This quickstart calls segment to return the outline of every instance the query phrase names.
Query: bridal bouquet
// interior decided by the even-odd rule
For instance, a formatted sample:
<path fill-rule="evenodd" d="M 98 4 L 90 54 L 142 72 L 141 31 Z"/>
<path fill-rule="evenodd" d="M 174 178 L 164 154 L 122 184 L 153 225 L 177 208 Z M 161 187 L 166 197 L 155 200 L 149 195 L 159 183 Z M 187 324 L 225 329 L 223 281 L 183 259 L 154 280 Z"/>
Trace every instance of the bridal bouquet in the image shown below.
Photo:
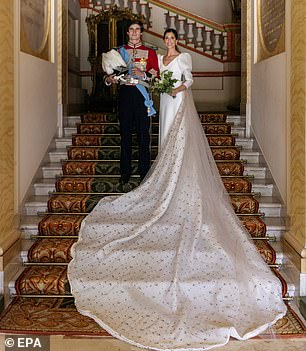
<path fill-rule="evenodd" d="M 152 93 L 160 94 L 163 93 L 171 93 L 175 83 L 179 80 L 178 79 L 172 78 L 173 74 L 173 72 L 168 70 L 164 70 L 166 71 L 161 72 L 159 77 L 154 77 L 151 82 L 151 87 L 150 89 Z"/>

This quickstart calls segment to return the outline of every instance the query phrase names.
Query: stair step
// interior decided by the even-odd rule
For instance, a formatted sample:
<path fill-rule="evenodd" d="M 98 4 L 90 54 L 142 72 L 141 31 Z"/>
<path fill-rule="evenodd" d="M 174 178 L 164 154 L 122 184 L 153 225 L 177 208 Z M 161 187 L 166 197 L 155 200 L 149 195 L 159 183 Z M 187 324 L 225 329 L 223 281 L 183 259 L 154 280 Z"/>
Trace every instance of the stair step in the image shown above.
<path fill-rule="evenodd" d="M 12 286 L 12 281 L 9 285 L 11 293 L 15 293 L 28 294 L 39 294 L 62 295 L 66 295 L 69 291 L 69 285 L 67 277 L 67 265 L 62 266 L 60 265 L 56 266 L 50 265 L 52 266 L 44 266 L 26 267 L 16 281 L 16 284 L 14 284 L 14 289 Z M 45 279 L 41 279 L 42 276 Z"/>
<path fill-rule="evenodd" d="M 228 114 L 227 117 L 226 121 L 231 123 L 240 124 L 242 123 L 245 124 L 246 116 L 242 115 L 234 115 Z M 65 121 L 67 125 L 73 125 L 73 123 L 80 123 L 81 121 L 81 116 L 79 115 L 70 115 L 64 117 L 64 121 Z"/>
<path fill-rule="evenodd" d="M 249 163 L 258 163 L 259 161 L 260 154 L 258 151 L 248 150 L 250 149 L 240 150 L 240 158 L 247 161 Z M 49 151 L 49 158 L 50 162 L 59 162 L 62 160 L 67 159 L 67 149 L 65 148 L 57 148 L 59 149 L 54 149 Z"/>
<path fill-rule="evenodd" d="M 64 237 L 41 237 L 34 242 L 31 240 L 23 241 L 25 242 L 22 248 L 21 255 L 21 261 L 30 265 L 64 265 L 71 261 L 71 248 L 78 238 Z M 277 264 L 281 265 L 283 262 L 283 255 L 281 249 L 281 244 L 276 242 L 271 242 L 269 243 L 264 240 L 255 240 L 254 243 L 259 250 L 265 252 L 263 256 L 268 264 Z M 274 263 L 273 250 L 276 252 L 275 256 L 276 260 Z M 271 248 L 274 243 L 274 249 Z M 47 249 L 52 248 L 52 251 Z"/>
<path fill-rule="evenodd" d="M 289 284 L 286 279 L 287 279 L 283 271 L 281 271 L 281 273 L 286 281 L 287 285 L 287 296 L 285 297 L 291 297 L 298 296 L 298 292 L 294 284 L 294 283 L 289 282 Z M 12 296 L 16 295 L 16 290 L 15 286 L 16 280 L 11 280 L 8 285 L 9 291 L 9 295 Z M 60 298 L 72 296 L 71 294 L 67 292 L 66 295 L 47 295 L 47 297 L 52 298 Z M 30 294 L 32 295 L 28 295 L 29 299 L 31 297 L 33 298 L 42 297 L 46 296 L 44 294 L 40 294 L 36 295 L 37 296 Z"/>
<path fill-rule="evenodd" d="M 41 217 L 40 217 L 36 215 L 22 215 L 20 219 L 20 225 L 19 227 L 21 231 L 21 235 L 23 239 L 29 239 L 33 236 L 38 234 L 38 224 L 41 220 Z"/>
<path fill-rule="evenodd" d="M 26 202 L 24 207 L 25 213 L 25 215 L 35 216 L 39 212 L 45 212 L 47 209 L 47 202 L 49 198 L 49 196 L 41 195 L 36 195 L 29 197 L 29 198 Z"/>
<path fill-rule="evenodd" d="M 70 126 L 64 127 L 64 137 L 70 137 L 74 134 L 101 134 L 106 135 L 108 134 L 119 133 L 119 126 L 118 122 L 114 123 L 104 123 L 98 122 L 100 123 L 90 123 L 80 124 L 78 128 L 75 126 Z M 238 126 L 233 127 L 227 123 L 202 123 L 203 128 L 207 134 L 217 134 L 232 133 L 237 135 L 242 138 L 245 136 L 245 126 Z M 158 131 L 158 124 L 152 123 L 151 128 L 152 126 L 152 133 L 157 135 Z"/>
<path fill-rule="evenodd" d="M 56 148 L 60 148 L 62 149 L 72 145 L 72 142 L 71 137 L 63 137 L 61 138 L 55 138 L 55 142 Z"/>
<path fill-rule="evenodd" d="M 267 168 L 265 165 L 253 163 L 247 163 L 244 167 L 244 175 L 250 175 L 254 176 L 255 179 L 265 179 L 267 174 Z"/>
<path fill-rule="evenodd" d="M 254 139 L 252 138 L 245 138 L 237 137 L 236 140 L 236 146 L 242 146 L 244 148 L 248 149 L 252 149 L 254 144 Z"/>
<path fill-rule="evenodd" d="M 62 166 L 60 162 L 51 162 L 53 163 L 48 163 L 43 166 L 42 167 L 43 178 L 54 178 L 58 175 L 63 175 Z"/>
<path fill-rule="evenodd" d="M 227 117 L 226 121 L 233 124 L 235 126 L 241 125 L 245 126 L 246 122 L 246 118 L 245 116 L 237 115 L 227 115 Z"/>
<path fill-rule="evenodd" d="M 269 243 L 273 248 L 275 250 L 276 256 L 276 263 L 282 265 L 283 263 L 284 255 L 282 246 L 282 242 L 278 241 L 273 242 Z"/>
<path fill-rule="evenodd" d="M 283 268 L 285 267 L 281 267 L 280 271 L 279 271 L 281 275 L 286 282 L 287 286 L 287 296 L 293 297 L 295 296 L 299 296 L 299 290 L 295 285 L 295 284 L 289 277 L 286 273 L 284 269 Z M 274 246 L 277 251 L 279 247 L 278 245 L 275 246 L 270 244 L 274 249 Z M 280 251 L 277 255 L 281 256 L 282 254 Z M 273 243 L 276 244 L 278 243 Z"/>
<path fill-rule="evenodd" d="M 68 127 L 64 127 L 64 137 L 70 137 L 74 134 L 77 133 L 77 128 L 74 126 L 66 126 Z"/>
<path fill-rule="evenodd" d="M 285 219 L 281 217 L 273 217 L 265 216 L 264 221 L 267 227 L 267 236 L 275 237 L 278 242 L 286 229 Z M 20 228 L 22 232 L 22 237 L 28 238 L 34 235 L 37 235 L 38 231 L 38 223 L 42 220 L 42 216 L 29 215 L 27 216 L 22 216 L 20 223 Z"/>
<path fill-rule="evenodd" d="M 276 217 L 282 215 L 283 206 L 276 197 L 270 196 L 261 196 L 259 199 L 259 208 L 260 212 L 264 213 L 268 217 Z M 47 208 L 47 202 L 49 197 L 45 195 L 35 195 L 28 200 L 25 205 L 25 213 L 28 215 L 35 215 L 39 212 L 44 212 Z"/>
<path fill-rule="evenodd" d="M 65 148 L 56 148 L 58 149 L 53 149 L 48 152 L 50 162 L 59 162 L 64 159 L 67 158 L 67 149 Z"/>
<path fill-rule="evenodd" d="M 62 148 L 62 149 L 72 145 L 72 142 L 71 137 L 63 137 L 61 138 L 55 138 L 55 142 L 56 148 Z M 253 145 L 253 139 L 240 138 L 236 138 L 236 144 L 237 146 L 241 146 L 248 149 L 252 149 Z"/>
<path fill-rule="evenodd" d="M 282 217 L 273 217 L 265 216 L 263 219 L 266 225 L 267 231 L 267 236 L 270 236 L 275 237 L 276 241 L 280 241 L 287 228 L 285 223 L 285 219 Z"/>
<path fill-rule="evenodd" d="M 47 195 L 51 192 L 55 191 L 55 177 L 53 178 L 45 178 L 37 180 L 37 182 L 33 185 L 34 189 L 34 195 Z"/>
<path fill-rule="evenodd" d="M 265 216 L 270 217 L 281 217 L 282 215 L 283 210 L 283 206 L 277 197 L 271 196 L 262 196 L 258 199 L 259 203 L 259 211 L 265 214 Z"/>
<path fill-rule="evenodd" d="M 252 191 L 261 194 L 261 196 L 272 196 L 273 194 L 274 186 L 271 182 L 271 181 L 264 179 L 253 179 L 252 182 Z"/>
<path fill-rule="evenodd" d="M 77 124 L 75 123 L 80 123 L 81 121 L 81 117 L 79 116 L 67 116 L 64 118 L 64 122 L 65 126 L 69 127 L 73 127 Z"/>
<path fill-rule="evenodd" d="M 240 152 L 240 158 L 247 161 L 249 163 L 250 163 L 254 164 L 259 163 L 260 153 L 257 151 L 250 150 L 246 149 L 242 149 Z"/>
<path fill-rule="evenodd" d="M 239 138 L 243 138 L 245 137 L 245 133 L 246 129 L 245 126 L 242 126 L 238 125 L 236 126 L 232 126 L 231 130 L 234 135 L 235 133 L 238 137 Z"/>
<path fill-rule="evenodd" d="M 227 115 L 227 117 L 226 121 L 233 124 L 235 126 L 241 125 L 245 125 L 246 116 L 234 115 Z M 64 118 L 65 124 L 68 127 L 73 127 L 77 124 L 75 123 L 81 123 L 81 117 L 76 115 L 77 116 L 67 116 Z"/>

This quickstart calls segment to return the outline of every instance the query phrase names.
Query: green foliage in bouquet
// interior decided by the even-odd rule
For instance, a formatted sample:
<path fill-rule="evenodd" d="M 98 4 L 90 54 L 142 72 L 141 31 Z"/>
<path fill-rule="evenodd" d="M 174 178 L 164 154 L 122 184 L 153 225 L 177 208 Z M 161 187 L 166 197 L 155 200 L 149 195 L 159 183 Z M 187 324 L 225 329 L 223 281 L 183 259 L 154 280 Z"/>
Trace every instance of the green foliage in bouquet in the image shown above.
<path fill-rule="evenodd" d="M 152 93 L 158 94 L 163 93 L 167 93 L 169 94 L 172 90 L 174 86 L 174 85 L 178 80 L 179 79 L 172 78 L 173 74 L 173 72 L 168 70 L 166 70 L 160 73 L 160 77 L 156 77 L 152 80 L 150 89 Z"/>

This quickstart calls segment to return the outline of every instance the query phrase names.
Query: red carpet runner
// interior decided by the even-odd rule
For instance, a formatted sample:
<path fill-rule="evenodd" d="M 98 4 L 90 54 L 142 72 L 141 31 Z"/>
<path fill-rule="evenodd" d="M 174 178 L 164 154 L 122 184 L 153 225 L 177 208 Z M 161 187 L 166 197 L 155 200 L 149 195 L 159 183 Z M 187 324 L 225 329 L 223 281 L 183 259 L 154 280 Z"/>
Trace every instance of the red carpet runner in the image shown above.
<path fill-rule="evenodd" d="M 28 265 L 17 280 L 15 286 L 17 295 L 4 313 L 0 322 L 1 332 L 38 332 L 56 334 L 93 335 L 108 335 L 94 321 L 79 314 L 74 307 L 66 272 L 67 263 L 71 260 L 70 249 L 77 238 L 80 225 L 86 214 L 90 212 L 101 198 L 110 194 L 119 194 L 130 190 L 139 184 L 137 173 L 137 147 L 133 151 L 133 176 L 129 184 L 123 185 L 119 183 L 119 166 L 120 140 L 117 119 L 114 114 L 88 114 L 81 117 L 81 122 L 77 126 L 77 133 L 72 138 L 72 145 L 67 148 L 68 159 L 62 162 L 63 175 L 56 179 L 56 192 L 50 196 L 48 203 L 48 211 L 41 219 L 38 229 L 38 237 L 28 252 Z M 287 292 L 287 286 L 277 269 L 273 268 L 276 258 L 275 252 L 266 239 L 266 226 L 258 212 L 259 205 L 258 201 L 251 192 L 252 184 L 249 178 L 243 176 L 244 164 L 240 159 L 240 150 L 235 145 L 235 137 L 231 133 L 231 124 L 226 122 L 226 116 L 222 114 L 207 114 L 201 113 L 200 117 L 225 187 L 229 193 L 234 210 L 246 228 L 254 239 L 254 243 L 267 263 L 282 282 L 284 298 Z M 304 328 L 290 308 L 288 314 L 273 327 L 274 333 L 285 335 L 304 335 Z M 158 124 L 152 123 L 152 160 L 156 156 L 157 150 Z"/>

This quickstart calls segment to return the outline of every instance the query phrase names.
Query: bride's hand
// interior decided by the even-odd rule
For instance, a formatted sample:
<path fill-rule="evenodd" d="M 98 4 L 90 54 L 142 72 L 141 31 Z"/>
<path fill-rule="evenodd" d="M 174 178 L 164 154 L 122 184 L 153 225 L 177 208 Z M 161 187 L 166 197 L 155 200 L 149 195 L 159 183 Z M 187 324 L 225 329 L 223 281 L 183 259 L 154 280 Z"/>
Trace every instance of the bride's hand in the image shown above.
<path fill-rule="evenodd" d="M 176 89 L 173 89 L 169 94 L 170 96 L 175 97 L 176 97 L 176 96 L 178 92 Z"/>
<path fill-rule="evenodd" d="M 154 70 L 156 69 L 151 68 L 148 72 L 152 75 L 152 78 L 157 76 L 158 75 L 158 71 Z"/>

